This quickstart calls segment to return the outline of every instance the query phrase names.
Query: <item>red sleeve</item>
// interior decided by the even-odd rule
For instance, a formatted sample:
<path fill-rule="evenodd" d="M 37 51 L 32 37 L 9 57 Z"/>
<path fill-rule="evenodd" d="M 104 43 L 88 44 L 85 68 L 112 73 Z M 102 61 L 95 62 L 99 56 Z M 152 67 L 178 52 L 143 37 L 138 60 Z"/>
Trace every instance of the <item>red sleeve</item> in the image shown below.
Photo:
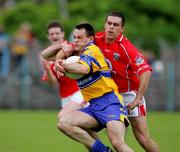
<path fill-rule="evenodd" d="M 54 62 L 53 65 L 52 63 L 50 67 L 52 72 L 57 79 L 59 79 L 56 72 L 54 68 L 55 66 Z"/>
<path fill-rule="evenodd" d="M 139 75 L 140 75 L 146 71 L 152 71 L 152 69 L 148 63 L 147 62 L 145 58 L 139 51 L 130 41 L 126 39 L 125 47 L 126 49 L 129 60 L 129 62 L 132 67 L 133 70 L 134 68 L 134 72 L 135 72 Z"/>
<path fill-rule="evenodd" d="M 68 44 L 74 47 L 74 43 L 72 42 L 67 42 Z"/>

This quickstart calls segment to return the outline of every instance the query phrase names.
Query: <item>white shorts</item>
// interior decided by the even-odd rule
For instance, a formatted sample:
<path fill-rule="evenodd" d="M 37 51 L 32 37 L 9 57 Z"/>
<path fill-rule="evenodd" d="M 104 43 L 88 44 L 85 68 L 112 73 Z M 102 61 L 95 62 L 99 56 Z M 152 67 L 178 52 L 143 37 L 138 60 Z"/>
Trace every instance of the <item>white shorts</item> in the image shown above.
<path fill-rule="evenodd" d="M 64 107 L 64 105 L 68 104 L 66 103 L 75 102 L 80 104 L 84 103 L 84 100 L 80 90 L 78 91 L 77 91 L 71 95 L 64 98 L 61 98 L 62 107 Z"/>
<path fill-rule="evenodd" d="M 132 113 L 127 116 L 129 117 L 145 116 L 146 114 L 146 105 L 145 98 L 143 97 L 139 106 L 134 108 L 131 112 Z M 124 100 L 125 105 L 127 106 L 130 102 L 134 101 L 134 100 L 136 97 L 136 92 L 134 91 L 129 91 L 131 92 L 121 93 L 120 93 L 122 96 Z"/>

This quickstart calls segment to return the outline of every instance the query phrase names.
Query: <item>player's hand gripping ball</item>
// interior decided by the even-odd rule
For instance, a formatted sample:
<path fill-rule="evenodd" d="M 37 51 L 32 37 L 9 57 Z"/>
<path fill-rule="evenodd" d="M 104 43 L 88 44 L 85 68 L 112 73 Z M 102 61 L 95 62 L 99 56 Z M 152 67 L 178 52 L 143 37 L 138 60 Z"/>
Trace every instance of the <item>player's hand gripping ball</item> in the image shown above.
<path fill-rule="evenodd" d="M 70 56 L 70 57 L 63 61 L 63 62 L 67 64 L 71 63 L 75 63 L 79 61 L 80 57 L 78 56 Z M 82 77 L 84 75 L 80 74 L 73 73 L 67 72 L 63 73 L 68 77 L 72 79 L 78 79 Z"/>

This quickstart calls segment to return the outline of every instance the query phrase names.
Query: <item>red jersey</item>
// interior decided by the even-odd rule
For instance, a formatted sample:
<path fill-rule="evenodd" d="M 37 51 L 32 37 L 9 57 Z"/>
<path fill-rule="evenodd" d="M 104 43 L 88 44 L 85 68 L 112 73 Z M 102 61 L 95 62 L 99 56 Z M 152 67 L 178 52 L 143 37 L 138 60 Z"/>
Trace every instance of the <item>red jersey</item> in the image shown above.
<path fill-rule="evenodd" d="M 151 71 L 151 68 L 143 56 L 138 50 L 126 37 L 121 34 L 120 34 L 114 42 L 108 45 L 105 41 L 105 33 L 103 32 L 97 32 L 95 38 L 96 44 L 102 51 L 105 56 L 110 62 L 112 66 L 112 77 L 118 86 L 119 90 L 119 92 L 125 92 L 129 91 L 134 90 L 138 91 L 139 83 L 138 75 L 140 75 L 144 72 L 147 71 Z"/>
<path fill-rule="evenodd" d="M 58 81 L 59 85 L 59 93 L 62 98 L 64 98 L 71 95 L 77 91 L 79 90 L 79 88 L 77 84 L 76 80 L 68 78 L 69 77 L 63 76 L 59 78 L 58 79 L 57 74 L 55 70 L 54 69 L 54 64 L 52 64 L 51 67 L 51 69 L 53 73 L 56 77 Z"/>

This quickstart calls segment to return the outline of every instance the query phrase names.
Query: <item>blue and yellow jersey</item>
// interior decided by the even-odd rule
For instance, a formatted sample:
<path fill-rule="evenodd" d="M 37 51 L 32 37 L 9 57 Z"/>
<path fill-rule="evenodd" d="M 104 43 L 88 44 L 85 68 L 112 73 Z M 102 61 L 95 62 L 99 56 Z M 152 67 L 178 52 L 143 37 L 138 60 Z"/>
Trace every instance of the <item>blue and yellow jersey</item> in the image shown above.
<path fill-rule="evenodd" d="M 90 100 L 101 96 L 109 92 L 114 91 L 118 91 L 118 88 L 114 81 L 112 80 L 111 76 L 111 72 L 109 68 L 105 58 L 100 49 L 93 43 L 89 43 L 80 56 L 80 58 L 79 63 L 80 63 L 88 67 L 89 71 L 89 73 L 81 78 L 77 80 L 78 84 L 80 88 L 85 101 L 90 101 Z"/>

